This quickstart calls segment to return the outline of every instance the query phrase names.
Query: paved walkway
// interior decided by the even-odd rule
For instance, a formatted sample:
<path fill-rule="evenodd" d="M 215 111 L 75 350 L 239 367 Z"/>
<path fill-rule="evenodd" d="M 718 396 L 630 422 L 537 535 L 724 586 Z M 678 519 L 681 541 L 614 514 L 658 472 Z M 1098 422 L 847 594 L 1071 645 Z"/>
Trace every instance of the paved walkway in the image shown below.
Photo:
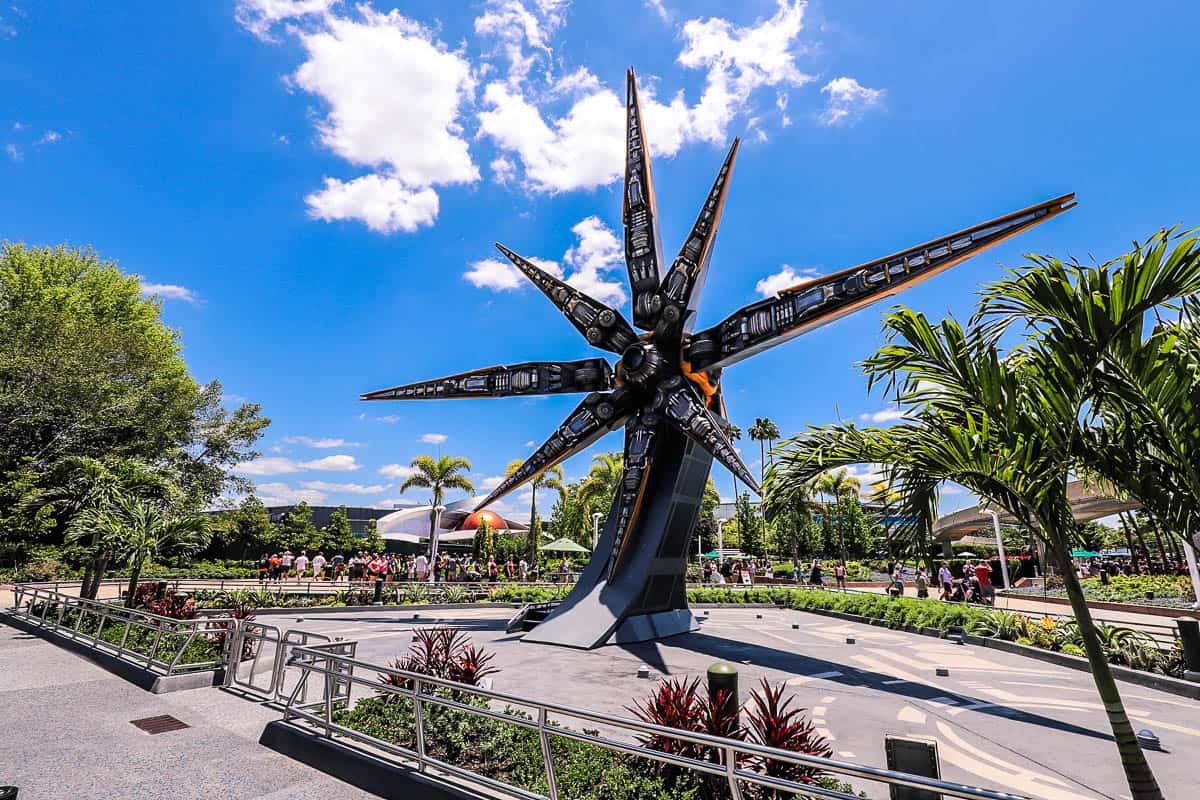
<path fill-rule="evenodd" d="M 4 709 L 0 735 L 0 785 L 17 785 L 20 800 L 273 800 L 366 800 L 374 797 L 256 744 L 265 724 L 279 714 L 219 689 L 201 689 L 164 695 L 153 695 L 46 641 L 0 624 L 0 708 Z M 129 720 L 171 714 L 192 727 L 151 736 L 132 726 Z"/>
<path fill-rule="evenodd" d="M 789 610 L 712 609 L 700 632 L 650 644 L 603 648 L 589 652 L 525 643 L 502 632 L 506 609 L 472 609 L 441 614 L 381 611 L 362 615 L 327 614 L 275 619 L 276 624 L 359 640 L 358 658 L 382 664 L 407 650 L 414 627 L 451 623 L 496 654 L 498 690 L 628 717 L 626 707 L 651 692 L 655 682 L 635 677 L 640 664 L 650 665 L 653 676 L 702 676 L 708 665 L 720 659 L 739 666 L 743 699 L 760 678 L 786 682 L 831 744 L 837 758 L 884 767 L 883 736 L 889 733 L 937 738 L 944 778 L 1013 791 L 1046 800 L 1121 798 L 1128 794 L 1103 712 L 1089 674 L 1010 654 Z M 1200 703 L 1124 683 L 1121 690 L 1136 728 L 1153 728 L 1169 752 L 1148 754 L 1169 798 L 1190 798 L 1195 790 L 1193 766 L 1200 761 Z M 888 796 L 874 784 L 862 786 L 873 799 Z M 936 666 L 949 666 L 950 678 L 935 677 Z M 845 644 L 847 634 L 857 639 L 854 645 Z"/>

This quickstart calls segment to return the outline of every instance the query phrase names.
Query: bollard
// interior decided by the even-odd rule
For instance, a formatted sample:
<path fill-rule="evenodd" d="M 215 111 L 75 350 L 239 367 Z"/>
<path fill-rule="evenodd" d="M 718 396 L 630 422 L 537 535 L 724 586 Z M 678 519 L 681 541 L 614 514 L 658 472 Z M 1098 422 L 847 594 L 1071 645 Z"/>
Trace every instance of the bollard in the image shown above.
<path fill-rule="evenodd" d="M 794 630 L 798 630 L 800 626 L 799 625 L 798 623 L 792 623 L 791 628 Z"/>
<path fill-rule="evenodd" d="M 707 669 L 707 676 L 708 690 L 710 701 L 715 704 L 719 692 L 726 692 L 725 699 L 725 704 L 728 709 L 736 713 L 738 705 L 738 672 L 736 667 L 725 662 L 715 662 Z"/>
<path fill-rule="evenodd" d="M 849 636 L 845 638 L 845 643 L 848 644 L 852 645 L 856 643 L 856 641 L 855 637 Z"/>
<path fill-rule="evenodd" d="M 1136 737 L 1139 744 L 1143 749 L 1154 750 L 1158 751 L 1162 750 L 1161 741 L 1154 732 L 1149 729 L 1143 729 L 1136 732 Z"/>
<path fill-rule="evenodd" d="M 1176 620 L 1183 651 L 1185 666 L 1185 679 L 1200 682 L 1200 620 L 1189 618 L 1180 618 Z"/>
<path fill-rule="evenodd" d="M 762 619 L 764 615 L 760 614 L 756 614 L 755 617 L 757 619 Z"/>
<path fill-rule="evenodd" d="M 940 665 L 935 668 L 935 675 L 939 677 L 949 677 L 950 672 L 948 668 Z"/>
<path fill-rule="evenodd" d="M 383 580 L 380 578 L 375 579 L 373 605 L 382 605 L 382 600 Z"/>
<path fill-rule="evenodd" d="M 637 677 L 643 679 L 648 679 L 650 676 L 650 670 L 649 666 L 642 664 L 644 665 L 640 665 L 637 671 Z"/>

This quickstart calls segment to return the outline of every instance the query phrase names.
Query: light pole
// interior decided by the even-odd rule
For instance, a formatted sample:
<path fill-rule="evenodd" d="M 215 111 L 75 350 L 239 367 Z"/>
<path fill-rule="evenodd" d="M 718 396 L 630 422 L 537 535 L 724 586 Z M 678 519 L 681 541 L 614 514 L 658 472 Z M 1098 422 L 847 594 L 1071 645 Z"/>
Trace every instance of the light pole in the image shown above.
<path fill-rule="evenodd" d="M 1004 588 L 1009 588 L 1010 586 L 1006 555 L 1002 541 L 1001 532 L 997 511 L 989 507 L 982 509 L 985 513 L 989 514 L 992 518 L 994 534 L 1000 561 Z"/>
<path fill-rule="evenodd" d="M 598 529 L 600 520 L 603 516 L 603 512 L 592 512 L 593 530 L 593 552 L 595 551 L 598 545 Z"/>
<path fill-rule="evenodd" d="M 431 533 L 431 554 L 429 578 L 430 583 L 436 582 L 436 565 L 438 557 L 438 546 L 441 514 L 446 510 L 445 505 L 439 505 L 434 506 L 434 523 Z"/>
<path fill-rule="evenodd" d="M 725 520 L 718 520 L 718 552 L 723 558 L 723 527 Z"/>

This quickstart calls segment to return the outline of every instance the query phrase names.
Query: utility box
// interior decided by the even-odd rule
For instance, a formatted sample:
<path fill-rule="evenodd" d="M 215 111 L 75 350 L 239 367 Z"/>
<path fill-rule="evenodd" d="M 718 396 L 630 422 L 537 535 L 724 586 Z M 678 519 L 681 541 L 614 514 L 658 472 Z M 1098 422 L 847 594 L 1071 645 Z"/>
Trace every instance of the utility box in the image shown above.
<path fill-rule="evenodd" d="M 885 735 L 885 750 L 888 769 L 928 778 L 940 779 L 940 769 L 936 741 L 923 739 Z M 890 785 L 890 800 L 942 800 L 942 793 L 922 789 Z"/>

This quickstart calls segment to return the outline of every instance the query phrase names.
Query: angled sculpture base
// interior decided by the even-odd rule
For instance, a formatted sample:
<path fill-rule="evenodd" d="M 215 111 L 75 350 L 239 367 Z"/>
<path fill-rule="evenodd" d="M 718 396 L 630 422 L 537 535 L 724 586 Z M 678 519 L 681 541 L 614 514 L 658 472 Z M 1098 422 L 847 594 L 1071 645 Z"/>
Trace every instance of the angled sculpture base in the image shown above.
<path fill-rule="evenodd" d="M 695 630 L 699 626 L 686 605 L 686 559 L 712 460 L 708 452 L 674 430 L 662 430 L 656 439 L 641 508 L 627 536 L 628 540 L 616 569 L 612 569 L 617 513 L 610 513 L 595 554 L 572 591 L 543 622 L 525 635 L 524 641 L 591 649 L 605 644 L 643 641 Z"/>

